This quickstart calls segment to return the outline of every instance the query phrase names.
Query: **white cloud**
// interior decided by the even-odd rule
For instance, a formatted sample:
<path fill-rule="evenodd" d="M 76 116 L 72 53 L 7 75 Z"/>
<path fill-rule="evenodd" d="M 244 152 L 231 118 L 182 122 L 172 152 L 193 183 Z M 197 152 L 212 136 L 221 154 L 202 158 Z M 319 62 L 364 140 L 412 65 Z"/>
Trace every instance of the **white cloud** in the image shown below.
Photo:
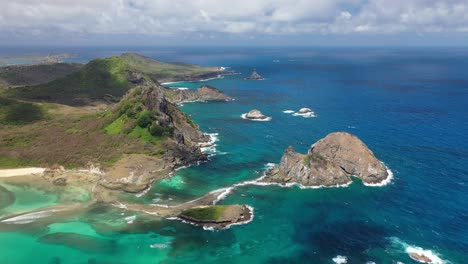
<path fill-rule="evenodd" d="M 5 32 L 26 36 L 33 34 L 46 37 L 56 34 L 63 35 L 84 34 L 131 34 L 154 35 L 175 35 L 191 33 L 213 36 L 219 34 L 274 35 L 318 33 L 327 34 L 389 34 L 403 32 L 423 33 L 428 32 L 448 32 L 462 34 L 468 30 L 468 2 L 464 0 L 447 0 L 443 1 L 427 0 L 265 0 L 239 0 L 233 1 L 211 0 L 82 0 L 78 1 L 54 0 L 0 0 L 0 33 Z"/>

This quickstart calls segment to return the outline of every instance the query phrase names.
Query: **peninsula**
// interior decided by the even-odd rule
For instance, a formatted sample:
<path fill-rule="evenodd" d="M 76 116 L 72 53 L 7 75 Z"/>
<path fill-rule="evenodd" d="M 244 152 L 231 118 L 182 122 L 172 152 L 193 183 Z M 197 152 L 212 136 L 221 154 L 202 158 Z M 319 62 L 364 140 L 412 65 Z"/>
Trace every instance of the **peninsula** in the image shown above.
<path fill-rule="evenodd" d="M 91 196 L 89 204 L 70 206 L 70 210 L 76 210 L 95 203 L 102 203 L 114 206 L 124 206 L 130 210 L 166 217 L 176 217 L 194 207 L 210 208 L 217 199 L 217 193 L 211 193 L 195 201 L 170 208 L 131 203 L 119 198 L 119 193 L 138 193 L 151 188 L 153 182 L 170 176 L 177 168 L 208 160 L 208 156 L 202 151 L 201 146 L 208 146 L 211 139 L 200 130 L 199 126 L 176 106 L 180 103 L 190 101 L 228 101 L 233 99 L 214 87 L 203 86 L 196 90 L 185 90 L 173 89 L 160 85 L 159 78 L 166 80 L 178 80 L 204 78 L 208 75 L 220 73 L 218 67 L 209 68 L 186 64 L 161 62 L 132 53 L 127 53 L 120 56 L 93 60 L 85 65 L 61 64 L 10 66 L 0 70 L 0 168 L 31 167 L 41 167 L 27 170 L 38 172 L 34 175 L 21 177 L 29 181 L 33 176 L 38 184 L 49 185 L 53 188 L 80 188 Z M 214 227 L 243 222 L 248 214 L 242 207 L 225 205 L 219 218 L 211 219 Z M 6 172 L 9 177 L 3 179 L 11 181 L 22 181 L 10 173 L 24 173 L 10 170 Z M 63 203 L 58 207 L 40 209 L 64 212 L 69 210 Z M 5 217 L 0 222 L 14 221 L 18 215 Z M 24 212 L 21 217 L 39 212 Z"/>

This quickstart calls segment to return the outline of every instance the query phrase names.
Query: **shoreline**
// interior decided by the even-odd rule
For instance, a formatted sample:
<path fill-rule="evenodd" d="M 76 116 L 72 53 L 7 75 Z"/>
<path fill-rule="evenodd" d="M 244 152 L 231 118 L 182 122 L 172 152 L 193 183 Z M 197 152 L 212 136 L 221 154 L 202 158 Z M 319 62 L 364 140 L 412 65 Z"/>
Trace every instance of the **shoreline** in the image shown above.
<path fill-rule="evenodd" d="M 241 74 L 240 72 L 230 71 L 225 71 L 225 69 L 223 73 L 223 71 L 217 72 L 218 74 L 217 76 L 203 79 L 185 80 L 170 81 L 159 83 L 163 86 L 165 86 L 173 84 L 191 82 L 189 83 L 199 82 L 203 82 L 218 79 L 222 79 L 227 75 L 236 75 Z M 228 68 L 230 67 L 226 67 L 224 68 Z"/>
<path fill-rule="evenodd" d="M 46 170 L 46 168 L 36 167 L 23 167 L 25 168 L 5 169 L 0 169 L 0 178 L 18 177 L 21 176 L 40 175 L 42 175 Z"/>

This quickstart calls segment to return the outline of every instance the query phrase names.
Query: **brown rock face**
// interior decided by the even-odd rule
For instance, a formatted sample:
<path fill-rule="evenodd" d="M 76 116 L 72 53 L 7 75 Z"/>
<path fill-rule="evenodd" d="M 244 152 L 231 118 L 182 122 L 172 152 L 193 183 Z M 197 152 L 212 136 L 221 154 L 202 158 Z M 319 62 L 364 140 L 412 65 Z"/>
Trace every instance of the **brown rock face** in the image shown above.
<path fill-rule="evenodd" d="M 256 109 L 254 109 L 250 111 L 245 115 L 245 118 L 250 119 L 258 119 L 262 120 L 263 119 L 267 119 L 268 117 L 262 114 L 262 112 Z"/>
<path fill-rule="evenodd" d="M 230 101 L 233 99 L 226 95 L 218 89 L 207 85 L 199 87 L 196 91 L 188 89 L 184 90 L 181 90 L 165 88 L 166 93 L 168 93 L 170 98 L 171 102 L 176 104 L 185 102 L 202 101 Z"/>
<path fill-rule="evenodd" d="M 211 86 L 205 85 L 197 89 L 198 96 L 199 96 L 201 100 L 212 100 L 225 101 L 232 100 L 232 98 L 226 95 L 218 89 Z"/>
<path fill-rule="evenodd" d="M 305 186 L 329 186 L 340 185 L 348 183 L 351 181 L 350 176 L 334 163 L 324 159 L 318 155 L 315 154 L 311 155 L 307 155 L 296 153 L 292 147 L 289 147 L 283 155 L 279 165 L 271 170 L 269 177 L 273 182 L 277 182 L 283 184 L 294 183 L 298 183 Z"/>
<path fill-rule="evenodd" d="M 366 183 L 378 183 L 389 177 L 385 166 L 376 158 L 371 150 L 359 139 L 355 136 L 351 134 L 343 132 L 336 132 L 328 135 L 314 144 L 309 151 L 309 154 L 317 154 L 334 163 L 343 169 L 348 174 L 358 177 Z"/>
<path fill-rule="evenodd" d="M 365 183 L 378 183 L 386 179 L 388 175 L 386 168 L 373 154 L 364 143 L 355 136 L 348 133 L 340 132 L 336 132 L 328 135 L 314 144 L 306 155 L 295 152 L 293 148 L 289 147 L 285 152 L 281 159 L 280 164 L 267 171 L 267 175 L 264 181 L 283 184 L 296 183 L 306 186 L 331 186 L 347 184 L 351 182 L 351 176 L 355 176 L 361 179 Z"/>

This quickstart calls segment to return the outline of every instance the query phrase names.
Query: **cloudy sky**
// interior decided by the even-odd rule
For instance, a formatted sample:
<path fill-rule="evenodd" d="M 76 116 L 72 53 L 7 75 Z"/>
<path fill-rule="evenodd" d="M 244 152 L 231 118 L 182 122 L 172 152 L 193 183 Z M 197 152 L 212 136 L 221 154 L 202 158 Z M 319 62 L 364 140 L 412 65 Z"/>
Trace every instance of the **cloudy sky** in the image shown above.
<path fill-rule="evenodd" d="M 152 45 L 159 44 L 204 45 L 235 44 L 252 44 L 341 45 L 468 45 L 468 0 L 258 0 L 63 0 L 0 0 L 0 45 L 57 44 L 69 45 L 130 44 Z"/>

